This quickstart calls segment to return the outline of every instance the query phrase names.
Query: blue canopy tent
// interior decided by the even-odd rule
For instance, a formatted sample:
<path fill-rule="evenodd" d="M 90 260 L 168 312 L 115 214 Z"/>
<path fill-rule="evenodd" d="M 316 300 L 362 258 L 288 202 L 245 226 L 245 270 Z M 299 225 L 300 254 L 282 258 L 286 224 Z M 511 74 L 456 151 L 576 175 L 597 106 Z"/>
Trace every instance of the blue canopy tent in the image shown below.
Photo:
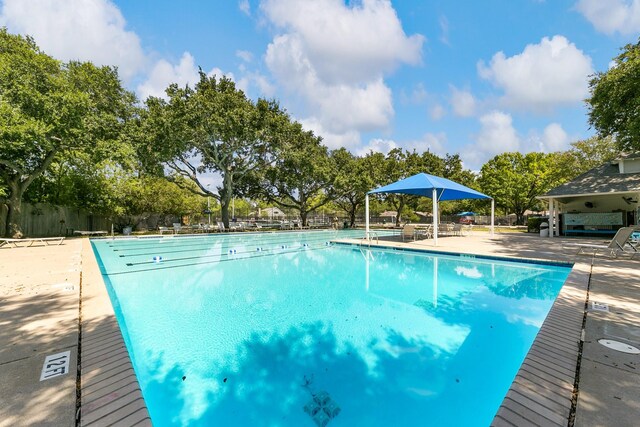
<path fill-rule="evenodd" d="M 391 184 L 369 191 L 366 196 L 365 209 L 365 215 L 366 235 L 368 239 L 370 235 L 369 220 L 369 194 L 392 193 L 414 195 L 428 197 L 433 200 L 433 207 L 434 245 L 437 245 L 438 215 L 438 201 L 468 199 L 491 199 L 491 235 L 493 235 L 494 229 L 494 214 L 495 210 L 494 199 L 477 191 L 447 179 L 423 173 L 420 173 Z"/>

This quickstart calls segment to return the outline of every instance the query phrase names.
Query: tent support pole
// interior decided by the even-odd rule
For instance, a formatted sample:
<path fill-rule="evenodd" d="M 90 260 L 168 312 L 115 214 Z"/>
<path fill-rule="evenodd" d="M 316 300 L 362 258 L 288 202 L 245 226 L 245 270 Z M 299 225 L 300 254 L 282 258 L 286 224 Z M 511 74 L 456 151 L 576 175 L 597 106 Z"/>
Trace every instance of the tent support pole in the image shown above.
<path fill-rule="evenodd" d="M 437 246 L 438 232 L 438 204 L 437 191 L 434 187 L 432 191 L 433 214 L 433 234 L 434 246 Z"/>
<path fill-rule="evenodd" d="M 369 230 L 370 232 L 369 215 L 369 196 L 370 195 L 366 194 L 365 201 L 365 236 L 369 241 L 370 239 L 370 235 Z"/>
<path fill-rule="evenodd" d="M 491 202 L 491 222 L 490 233 L 493 238 L 494 235 L 494 228 L 495 208 L 495 201 L 492 197 Z"/>

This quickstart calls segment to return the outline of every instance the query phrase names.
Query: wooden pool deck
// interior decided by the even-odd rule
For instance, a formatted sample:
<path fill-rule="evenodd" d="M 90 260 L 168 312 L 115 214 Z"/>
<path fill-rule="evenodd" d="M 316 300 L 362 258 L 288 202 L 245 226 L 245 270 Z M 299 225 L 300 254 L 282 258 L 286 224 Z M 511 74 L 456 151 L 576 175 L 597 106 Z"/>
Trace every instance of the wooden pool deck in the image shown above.
<path fill-rule="evenodd" d="M 103 282 L 88 239 L 68 239 L 60 246 L 0 249 L 0 355 L 0 426 L 19 425 L 76 426 L 76 421 L 83 426 L 124 425 L 151 425 L 150 420 Z M 380 245 L 458 253 L 575 262 L 573 272 L 563 288 L 494 420 L 493 425 L 575 425 L 579 426 L 634 425 L 640 416 L 640 356 L 611 350 L 597 343 L 602 338 L 620 341 L 640 348 L 640 259 L 611 259 L 603 257 L 578 256 L 562 248 L 563 242 L 577 239 L 552 239 L 520 234 L 501 234 L 491 238 L 487 233 L 472 236 L 440 238 L 438 247 L 434 248 L 430 240 L 402 243 L 392 239 L 380 240 Z M 70 351 L 69 371 L 64 374 L 40 382 L 45 356 Z M 608 305 L 608 311 L 591 309 L 592 301 Z"/>

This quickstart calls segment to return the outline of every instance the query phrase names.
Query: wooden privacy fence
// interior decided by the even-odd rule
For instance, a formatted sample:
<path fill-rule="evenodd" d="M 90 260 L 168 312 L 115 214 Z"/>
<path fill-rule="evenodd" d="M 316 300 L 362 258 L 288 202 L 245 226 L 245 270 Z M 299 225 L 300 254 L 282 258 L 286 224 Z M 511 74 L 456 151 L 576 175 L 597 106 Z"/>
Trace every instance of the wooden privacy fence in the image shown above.
<path fill-rule="evenodd" d="M 99 230 L 110 231 L 111 227 L 111 221 L 107 218 L 94 214 L 82 209 L 44 204 L 35 204 L 23 203 L 21 223 L 22 231 L 25 236 L 32 237 L 63 236 L 68 236 L 73 235 L 74 230 L 98 231 Z M 5 229 L 5 221 L 7 209 L 6 205 L 0 203 L 0 231 Z"/>

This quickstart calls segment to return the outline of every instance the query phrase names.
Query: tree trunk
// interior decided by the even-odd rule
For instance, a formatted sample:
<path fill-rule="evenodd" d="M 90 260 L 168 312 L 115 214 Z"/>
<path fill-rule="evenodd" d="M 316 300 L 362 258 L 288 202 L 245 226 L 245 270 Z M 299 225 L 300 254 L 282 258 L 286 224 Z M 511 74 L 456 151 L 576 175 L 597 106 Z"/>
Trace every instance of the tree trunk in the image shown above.
<path fill-rule="evenodd" d="M 396 223 L 395 225 L 398 227 L 401 225 L 401 218 L 402 212 L 404 208 L 405 203 L 404 198 L 403 196 L 400 196 L 397 210 Z"/>
<path fill-rule="evenodd" d="M 226 229 L 229 229 L 229 208 L 233 194 L 233 188 L 232 173 L 228 172 L 224 174 L 223 181 L 223 187 L 219 194 L 220 196 L 221 211 L 222 221 Z"/>
<path fill-rule="evenodd" d="M 6 227 L 3 234 L 10 238 L 22 238 L 23 236 L 21 225 L 21 207 L 23 191 L 20 182 L 15 182 L 18 180 L 13 180 L 8 183 L 9 187 L 9 196 L 6 203 L 8 210 L 6 220 Z"/>
<path fill-rule="evenodd" d="M 356 212 L 357 206 L 354 205 L 350 212 L 349 211 L 350 219 L 350 227 L 353 228 L 355 227 L 356 217 Z"/>

